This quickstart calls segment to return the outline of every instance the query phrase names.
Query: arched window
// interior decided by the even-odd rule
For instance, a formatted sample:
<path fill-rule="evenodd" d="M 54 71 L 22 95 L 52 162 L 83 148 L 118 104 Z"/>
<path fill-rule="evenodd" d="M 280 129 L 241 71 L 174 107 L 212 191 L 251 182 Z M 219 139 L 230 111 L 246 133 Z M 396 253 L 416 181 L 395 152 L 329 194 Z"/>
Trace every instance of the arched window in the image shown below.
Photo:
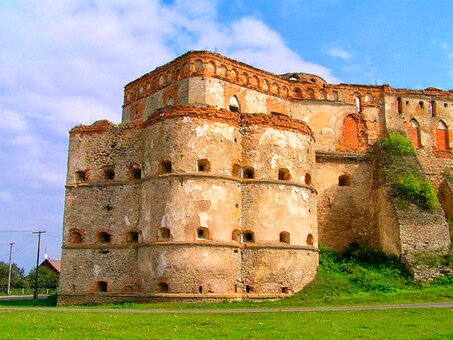
<path fill-rule="evenodd" d="M 240 109 L 240 104 L 236 96 L 232 96 L 230 99 L 229 104 L 229 110 L 232 112 L 241 112 Z"/>
<path fill-rule="evenodd" d="M 167 106 L 171 106 L 174 105 L 174 98 L 171 96 L 169 96 L 166 103 Z"/>
<path fill-rule="evenodd" d="M 139 233 L 136 231 L 131 231 L 126 234 L 126 239 L 127 243 L 138 243 L 139 239 Z"/>
<path fill-rule="evenodd" d="M 308 246 L 313 246 L 314 244 L 314 238 L 312 234 L 309 234 L 308 233 L 307 238 L 306 242 Z"/>
<path fill-rule="evenodd" d="M 309 88 L 308 90 L 307 88 L 307 97 L 310 99 L 314 99 L 315 97 L 315 93 L 313 89 Z"/>
<path fill-rule="evenodd" d="M 202 159 L 197 161 L 197 171 L 200 172 L 210 172 L 210 162 L 206 159 Z"/>
<path fill-rule="evenodd" d="M 209 238 L 209 232 L 208 228 L 202 227 L 201 227 L 197 229 L 196 238 L 199 240 L 208 240 Z"/>
<path fill-rule="evenodd" d="M 138 180 L 139 178 L 140 180 L 142 176 L 142 172 L 140 168 L 133 168 L 132 171 L 132 179 Z"/>
<path fill-rule="evenodd" d="M 97 235 L 97 239 L 98 243 L 110 243 L 111 241 L 111 235 L 107 232 L 99 232 Z"/>
<path fill-rule="evenodd" d="M 347 151 L 356 151 L 359 147 L 358 123 L 352 115 L 347 115 L 344 120 L 342 137 L 341 142 L 342 147 Z"/>
<path fill-rule="evenodd" d="M 77 229 L 74 229 L 70 230 L 70 235 L 69 242 L 72 243 L 82 243 L 83 241 L 83 235 L 81 231 Z"/>
<path fill-rule="evenodd" d="M 436 103 L 433 99 L 430 103 L 430 112 L 432 117 L 436 117 L 437 113 L 437 108 Z"/>
<path fill-rule="evenodd" d="M 415 148 L 419 148 L 421 147 L 420 130 L 420 126 L 417 120 L 413 118 L 409 122 L 409 124 L 407 134 L 412 144 Z"/>
<path fill-rule="evenodd" d="M 80 171 L 80 170 L 75 172 L 75 181 L 80 183 L 81 182 L 85 182 L 86 180 L 86 175 L 85 171 Z"/>
<path fill-rule="evenodd" d="M 195 72 L 202 72 L 204 67 L 203 62 L 202 60 L 198 59 L 196 61 L 195 59 L 194 66 Z"/>
<path fill-rule="evenodd" d="M 449 142 L 448 129 L 446 124 L 445 124 L 442 120 L 437 123 L 436 128 L 436 146 L 438 150 L 449 150 Z"/>
<path fill-rule="evenodd" d="M 173 172 L 172 171 L 172 165 L 171 161 L 167 160 L 165 160 L 161 162 L 159 172 L 164 174 Z"/>
<path fill-rule="evenodd" d="M 164 241 L 169 240 L 171 236 L 169 228 L 163 227 L 161 228 L 159 228 L 159 240 Z"/>
<path fill-rule="evenodd" d="M 280 168 L 278 174 L 278 179 L 281 180 L 290 180 L 291 178 L 290 172 L 289 170 L 285 168 Z"/>
<path fill-rule="evenodd" d="M 327 99 L 327 92 L 323 89 L 321 90 L 320 91 L 320 99 L 325 100 Z"/>
<path fill-rule="evenodd" d="M 399 97 L 397 99 L 397 108 L 398 114 L 402 114 L 403 112 L 402 99 L 403 98 Z"/>
<path fill-rule="evenodd" d="M 361 99 L 360 94 L 356 93 L 353 95 L 356 107 L 358 112 L 361 112 Z"/>
<path fill-rule="evenodd" d="M 241 231 L 236 229 L 234 231 L 233 229 L 232 236 L 232 240 L 239 243 L 242 242 Z"/>
<path fill-rule="evenodd" d="M 96 291 L 99 292 L 107 292 L 108 288 L 108 283 L 105 281 L 97 281 L 96 286 Z"/>
<path fill-rule="evenodd" d="M 255 242 L 255 236 L 254 232 L 250 231 L 245 231 L 243 234 L 243 241 L 249 243 L 251 243 Z"/>
<path fill-rule="evenodd" d="M 285 231 L 284 231 L 280 233 L 279 237 L 279 241 L 282 243 L 290 244 L 290 233 Z"/>
<path fill-rule="evenodd" d="M 167 283 L 163 282 L 159 282 L 157 288 L 158 292 L 163 293 L 168 293 L 169 291 L 169 287 Z"/>
<path fill-rule="evenodd" d="M 419 101 L 418 106 L 419 109 L 423 109 L 424 107 L 424 102 L 423 101 Z"/>
<path fill-rule="evenodd" d="M 349 186 L 351 185 L 350 176 L 348 174 L 344 174 L 344 175 L 339 176 L 338 185 L 341 186 Z"/>
<path fill-rule="evenodd" d="M 339 95 L 338 91 L 332 91 L 332 100 L 334 101 L 338 101 L 339 99 Z"/>
<path fill-rule="evenodd" d="M 301 93 L 301 89 L 297 87 L 293 89 L 294 97 L 297 98 L 301 98 L 302 94 Z"/>
<path fill-rule="evenodd" d="M 305 176 L 305 184 L 310 185 L 311 185 L 312 179 L 311 180 L 311 175 L 308 173 L 306 173 Z"/>

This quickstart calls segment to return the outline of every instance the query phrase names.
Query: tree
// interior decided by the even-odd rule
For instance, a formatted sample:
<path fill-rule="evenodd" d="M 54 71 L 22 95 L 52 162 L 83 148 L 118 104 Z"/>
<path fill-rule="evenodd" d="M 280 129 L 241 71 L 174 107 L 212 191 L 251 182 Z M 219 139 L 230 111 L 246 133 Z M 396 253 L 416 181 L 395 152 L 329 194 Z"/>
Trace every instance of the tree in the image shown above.
<path fill-rule="evenodd" d="M 24 269 L 20 268 L 14 263 L 12 263 L 11 270 L 11 288 L 22 288 L 28 286 L 24 276 Z M 9 268 L 9 264 L 4 262 L 0 261 L 0 291 L 5 293 L 7 292 L 8 278 Z"/>
<path fill-rule="evenodd" d="M 59 277 L 55 272 L 48 268 L 43 266 L 38 268 L 38 288 L 40 289 L 53 288 L 57 288 L 58 286 L 59 281 Z M 30 287 L 35 288 L 35 269 L 32 269 L 27 277 Z"/>

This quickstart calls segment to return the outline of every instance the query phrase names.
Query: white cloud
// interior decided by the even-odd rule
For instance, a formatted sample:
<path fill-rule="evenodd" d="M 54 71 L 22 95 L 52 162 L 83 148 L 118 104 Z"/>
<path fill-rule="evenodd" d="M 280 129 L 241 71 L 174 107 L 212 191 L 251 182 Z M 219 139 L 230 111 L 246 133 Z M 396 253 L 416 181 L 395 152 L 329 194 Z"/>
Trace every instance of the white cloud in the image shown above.
<path fill-rule="evenodd" d="M 217 18 L 218 0 L 177 0 L 170 4 L 157 0 L 113 1 L 91 0 L 42 0 L 38 2 L 20 0 L 6 4 L 0 3 L 0 94 L 2 122 L 0 126 L 0 162 L 2 166 L 0 185 L 21 198 L 21 209 L 13 209 L 10 214 L 1 211 L 0 218 L 11 221 L 20 221 L 20 216 L 14 216 L 14 211 L 36 211 L 36 197 L 53 197 L 53 201 L 41 198 L 39 213 L 26 218 L 48 225 L 49 230 L 60 232 L 61 226 L 49 212 L 55 210 L 55 202 L 64 202 L 61 196 L 64 188 L 66 165 L 68 129 L 80 123 L 89 124 L 100 118 L 120 122 L 124 85 L 160 65 L 191 49 L 209 49 L 276 73 L 299 71 L 317 74 L 332 82 L 338 81 L 328 68 L 308 62 L 288 47 L 280 35 L 262 21 L 253 17 L 236 17 L 230 23 L 221 23 Z M 11 195 L 6 192 L 0 192 L 0 201 L 10 200 Z"/>
<path fill-rule="evenodd" d="M 333 57 L 340 58 L 344 60 L 348 60 L 352 59 L 353 55 L 345 50 L 337 47 L 332 47 L 327 51 L 328 55 L 332 56 Z"/>

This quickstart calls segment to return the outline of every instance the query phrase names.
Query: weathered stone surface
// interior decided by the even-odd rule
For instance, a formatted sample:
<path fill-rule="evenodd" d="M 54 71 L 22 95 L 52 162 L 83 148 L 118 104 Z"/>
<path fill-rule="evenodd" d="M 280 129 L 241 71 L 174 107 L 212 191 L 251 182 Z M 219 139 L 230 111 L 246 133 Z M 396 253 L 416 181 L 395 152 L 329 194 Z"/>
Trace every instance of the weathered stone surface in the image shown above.
<path fill-rule="evenodd" d="M 389 130 L 405 130 L 417 148 L 417 156 L 423 171 L 437 190 L 445 212 L 450 218 L 453 207 L 451 184 L 446 184 L 446 174 L 453 169 L 452 143 L 453 99 L 451 91 L 394 89 L 388 86 L 329 84 L 316 75 L 292 73 L 279 76 L 207 51 L 191 51 L 160 67 L 125 86 L 122 123 L 116 126 L 107 121 L 99 121 L 90 126 L 76 126 L 70 134 L 59 304 L 69 303 L 164 299 L 190 300 L 197 299 L 253 299 L 281 297 L 299 291 L 315 277 L 318 264 L 318 241 L 340 249 L 356 243 L 402 256 L 412 251 L 449 247 L 449 239 L 443 214 L 406 218 L 396 209 L 382 180 L 373 151 L 373 144 Z"/>

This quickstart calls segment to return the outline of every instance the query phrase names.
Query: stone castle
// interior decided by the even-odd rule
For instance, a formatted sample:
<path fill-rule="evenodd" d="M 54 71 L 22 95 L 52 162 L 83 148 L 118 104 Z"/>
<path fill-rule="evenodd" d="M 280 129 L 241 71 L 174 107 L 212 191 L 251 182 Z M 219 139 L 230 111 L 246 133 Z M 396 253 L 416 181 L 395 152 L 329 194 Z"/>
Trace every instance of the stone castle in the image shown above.
<path fill-rule="evenodd" d="M 445 175 L 453 169 L 453 92 L 430 88 L 423 90 L 394 89 L 387 85 L 373 86 L 328 83 L 318 76 L 304 73 L 276 75 L 208 51 L 190 51 L 125 86 L 122 124 L 115 125 L 107 121 L 99 121 L 90 126 L 76 126 L 70 132 L 59 304 L 156 299 L 257 299 L 282 297 L 299 291 L 316 276 L 320 241 L 339 250 L 356 243 L 402 257 L 421 250 L 445 251 L 451 245 L 445 216 L 453 219 L 453 190 Z M 404 131 L 417 149 L 417 160 L 437 192 L 444 211 L 440 220 L 402 221 L 380 176 L 373 145 L 390 130 Z"/>

